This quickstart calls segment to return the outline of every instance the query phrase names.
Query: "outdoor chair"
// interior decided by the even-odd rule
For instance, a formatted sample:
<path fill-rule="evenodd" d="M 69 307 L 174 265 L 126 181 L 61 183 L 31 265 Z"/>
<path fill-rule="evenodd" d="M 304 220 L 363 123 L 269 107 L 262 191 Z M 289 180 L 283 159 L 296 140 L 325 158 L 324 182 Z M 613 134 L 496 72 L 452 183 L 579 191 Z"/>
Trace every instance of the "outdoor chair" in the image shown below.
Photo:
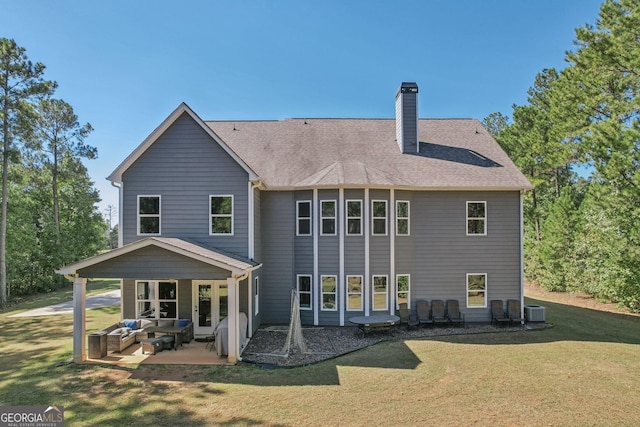
<path fill-rule="evenodd" d="M 442 300 L 431 300 L 431 311 L 432 319 L 435 325 L 447 325 L 449 322 L 446 316 L 445 305 Z"/>
<path fill-rule="evenodd" d="M 505 325 L 509 323 L 510 321 L 509 317 L 506 314 L 504 310 L 504 304 L 502 300 L 491 300 L 490 305 L 491 303 L 491 323 L 495 322 L 496 326 L 500 324 Z"/>
<path fill-rule="evenodd" d="M 509 299 L 507 302 L 507 316 L 509 317 L 509 321 L 510 325 L 517 324 L 521 324 L 524 320 L 521 315 L 520 301 L 515 299 Z"/>
<path fill-rule="evenodd" d="M 417 318 L 419 325 L 426 325 L 428 324 L 433 325 L 433 319 L 432 319 L 428 301 L 424 300 L 421 300 L 416 303 Z"/>
<path fill-rule="evenodd" d="M 459 304 L 458 300 L 450 300 L 452 299 L 446 301 L 446 316 L 450 323 L 459 325 L 463 327 L 465 326 L 465 322 L 464 313 L 461 313 L 459 309 Z"/>

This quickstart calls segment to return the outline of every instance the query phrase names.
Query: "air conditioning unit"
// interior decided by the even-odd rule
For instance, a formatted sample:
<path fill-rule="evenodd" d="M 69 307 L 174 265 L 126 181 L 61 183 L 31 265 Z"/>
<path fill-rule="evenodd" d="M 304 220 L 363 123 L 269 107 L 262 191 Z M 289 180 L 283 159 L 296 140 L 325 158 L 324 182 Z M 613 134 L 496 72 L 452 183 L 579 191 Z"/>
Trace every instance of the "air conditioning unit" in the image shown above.
<path fill-rule="evenodd" d="M 537 305 L 525 305 L 525 318 L 527 322 L 545 322 L 545 307 Z"/>

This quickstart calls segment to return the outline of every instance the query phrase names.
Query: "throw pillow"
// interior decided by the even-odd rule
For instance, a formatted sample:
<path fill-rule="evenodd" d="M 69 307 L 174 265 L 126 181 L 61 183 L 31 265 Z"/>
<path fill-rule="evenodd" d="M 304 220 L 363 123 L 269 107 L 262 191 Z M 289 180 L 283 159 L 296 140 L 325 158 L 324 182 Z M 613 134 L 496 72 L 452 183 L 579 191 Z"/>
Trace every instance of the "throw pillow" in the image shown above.
<path fill-rule="evenodd" d="M 177 327 L 184 327 L 188 325 L 190 321 L 191 320 L 185 319 L 179 319 L 175 322 L 177 322 Z"/>
<path fill-rule="evenodd" d="M 133 320 L 125 319 L 124 321 L 125 327 L 129 328 L 132 330 L 136 330 L 137 328 L 137 322 L 134 318 Z"/>

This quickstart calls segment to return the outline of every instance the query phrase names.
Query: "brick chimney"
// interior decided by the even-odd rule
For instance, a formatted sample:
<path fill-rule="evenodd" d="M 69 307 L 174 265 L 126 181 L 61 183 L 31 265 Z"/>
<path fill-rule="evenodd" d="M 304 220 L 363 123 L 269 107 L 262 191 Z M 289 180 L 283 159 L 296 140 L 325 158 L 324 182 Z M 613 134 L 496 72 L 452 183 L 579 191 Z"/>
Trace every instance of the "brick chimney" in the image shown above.
<path fill-rule="evenodd" d="M 397 92 L 396 97 L 396 139 L 402 153 L 417 153 L 419 149 L 418 130 L 418 101 L 417 103 L 418 85 L 414 82 L 403 82 Z"/>

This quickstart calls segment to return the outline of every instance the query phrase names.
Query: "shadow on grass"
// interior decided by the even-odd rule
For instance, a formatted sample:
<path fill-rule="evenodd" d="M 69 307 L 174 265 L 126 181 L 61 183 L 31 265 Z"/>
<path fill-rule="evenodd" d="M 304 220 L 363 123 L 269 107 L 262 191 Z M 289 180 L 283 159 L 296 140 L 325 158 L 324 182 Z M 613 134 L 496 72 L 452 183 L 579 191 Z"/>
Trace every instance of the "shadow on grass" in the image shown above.
<path fill-rule="evenodd" d="M 109 366 L 54 365 L 71 359 L 72 316 L 49 316 L 36 318 L 4 319 L 0 327 L 0 374 L 3 378 L 0 388 L 0 402 L 6 405 L 63 404 L 73 424 L 110 425 L 145 425 L 170 424 L 209 425 L 212 420 L 202 418 L 188 409 L 194 405 L 207 405 L 212 397 L 224 395 L 229 385 L 274 386 L 311 386 L 340 385 L 340 369 L 344 367 L 414 370 L 424 362 L 406 343 L 415 340 L 395 338 L 342 356 L 311 365 L 289 369 L 265 369 L 255 365 L 220 366 L 148 365 L 132 369 Z M 583 341 L 640 345 L 640 316 L 606 312 L 553 302 L 527 298 L 525 303 L 545 306 L 547 322 L 554 324 L 553 328 L 531 331 L 485 333 L 421 338 L 416 340 L 477 345 L 514 345 L 568 341 Z M 91 313 L 91 324 L 106 323 L 103 316 L 115 316 L 119 314 L 113 307 Z M 216 424 L 260 424 L 260 419 L 215 419 Z M 179 388 L 192 388 L 188 398 L 182 398 Z"/>

